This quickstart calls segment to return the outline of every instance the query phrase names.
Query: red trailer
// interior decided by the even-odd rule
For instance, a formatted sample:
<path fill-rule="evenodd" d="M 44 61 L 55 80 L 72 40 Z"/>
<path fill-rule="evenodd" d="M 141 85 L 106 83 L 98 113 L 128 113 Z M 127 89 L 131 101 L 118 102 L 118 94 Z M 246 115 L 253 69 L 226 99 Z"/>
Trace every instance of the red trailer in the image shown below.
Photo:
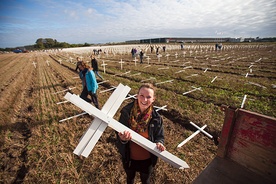
<path fill-rule="evenodd" d="M 252 112 L 242 109 L 228 108 L 230 107 L 222 106 L 225 113 L 224 125 L 223 126 L 219 141 L 219 145 L 216 157 L 201 173 L 193 182 L 193 184 L 269 184 L 276 184 L 276 120 L 275 118 Z"/>

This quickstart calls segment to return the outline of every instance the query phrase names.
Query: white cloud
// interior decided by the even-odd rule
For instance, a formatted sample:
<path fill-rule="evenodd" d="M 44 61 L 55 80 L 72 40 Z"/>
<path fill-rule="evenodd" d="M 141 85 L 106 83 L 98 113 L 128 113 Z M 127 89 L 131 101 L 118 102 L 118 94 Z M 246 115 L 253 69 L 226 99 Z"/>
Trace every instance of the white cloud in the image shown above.
<path fill-rule="evenodd" d="M 37 38 L 37 35 L 47 35 L 59 41 L 63 41 L 71 43 L 82 43 L 86 42 L 91 43 L 121 41 L 136 39 L 159 37 L 214 37 L 218 36 L 231 37 L 241 37 L 258 36 L 263 37 L 272 36 L 276 36 L 276 0 L 223 0 L 158 0 L 111 0 L 59 1 L 50 0 L 44 1 L 35 1 L 31 0 L 31 2 L 42 9 L 41 13 L 35 12 L 37 16 L 32 13 L 36 9 L 32 8 L 28 9 L 27 2 L 25 9 L 20 18 L 12 14 L 7 15 L 5 20 L 1 19 L 0 38 L 0 48 L 11 42 L 16 45 L 29 44 L 33 44 Z M 19 31 L 16 27 L 18 19 L 24 19 L 29 21 L 20 25 L 20 30 L 24 29 L 29 31 L 25 31 L 21 40 L 15 39 L 6 32 Z M 33 43 L 26 43 L 23 38 L 33 39 Z M 20 12 L 18 7 L 14 14 Z M 19 6 L 21 10 L 24 4 Z M 223 33 L 218 35 L 216 31 Z"/>

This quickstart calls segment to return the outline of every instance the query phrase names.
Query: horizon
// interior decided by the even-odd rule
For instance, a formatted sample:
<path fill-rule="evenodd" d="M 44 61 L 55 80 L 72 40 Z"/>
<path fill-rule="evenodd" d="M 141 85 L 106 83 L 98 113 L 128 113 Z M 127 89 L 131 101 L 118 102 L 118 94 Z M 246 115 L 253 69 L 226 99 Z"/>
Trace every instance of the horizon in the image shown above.
<path fill-rule="evenodd" d="M 231 37 L 220 37 L 222 38 L 216 37 L 161 37 L 164 38 L 173 38 L 171 39 L 180 38 L 178 39 L 187 38 L 200 38 L 198 39 L 205 38 L 222 39 L 227 38 L 233 38 Z M 86 42 L 86 43 L 91 45 L 91 46 L 99 44 L 104 44 L 102 45 L 109 44 L 116 43 L 114 44 L 121 43 L 126 43 L 126 41 L 136 41 L 134 40 L 127 40 L 123 41 L 115 42 L 97 43 L 90 43 Z M 1 49 L 16 48 L 20 48 L 30 46 L 36 45 L 34 44 L 36 43 L 29 45 L 18 46 L 12 47 L 1 48 L 0 46 Z M 259 39 L 268 38 L 276 38 L 274 37 L 262 37 L 264 38 L 259 37 Z M 85 44 L 83 43 L 67 43 L 70 44 Z M 146 38 L 149 39 L 159 39 L 157 38 Z M 141 44 L 148 44 L 146 43 L 138 43 Z M 250 38 L 255 39 L 257 38 L 250 37 Z M 145 40 L 143 39 L 137 39 L 140 40 Z M 41 38 L 44 39 L 48 39 L 46 38 Z M 134 43 L 130 43 L 128 44 L 132 44 Z M 239 38 L 235 38 L 238 39 L 239 39 Z M 58 39 L 57 41 L 59 42 Z M 243 37 L 239 37 L 241 38 Z M 61 40 L 60 42 L 62 42 Z"/>

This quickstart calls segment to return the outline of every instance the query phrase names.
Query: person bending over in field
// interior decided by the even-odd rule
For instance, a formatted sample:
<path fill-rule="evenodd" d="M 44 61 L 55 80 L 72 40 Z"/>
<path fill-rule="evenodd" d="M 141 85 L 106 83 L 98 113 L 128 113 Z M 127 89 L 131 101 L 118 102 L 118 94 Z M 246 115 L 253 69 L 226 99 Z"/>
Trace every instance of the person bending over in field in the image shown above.
<path fill-rule="evenodd" d="M 80 78 L 82 81 L 83 90 L 82 91 L 80 97 L 81 98 L 90 103 L 93 102 L 94 106 L 99 109 L 99 106 L 96 91 L 97 93 L 98 86 L 95 75 L 93 71 L 93 69 L 88 67 L 85 62 L 81 61 L 77 66 L 78 67 L 80 71 L 79 74 Z M 91 97 L 91 99 L 88 98 L 88 95 L 92 96 Z"/>
<path fill-rule="evenodd" d="M 163 120 L 161 116 L 157 113 L 153 107 L 153 103 L 155 99 L 155 87 L 151 84 L 147 83 L 140 86 L 138 93 L 137 99 L 122 108 L 120 117 L 119 122 L 130 128 L 137 133 L 155 143 L 157 148 L 161 151 L 165 151 L 164 141 Z M 127 184 L 133 184 L 136 172 L 140 172 L 140 177 L 142 184 L 146 184 L 150 183 L 150 176 L 157 161 L 158 157 L 154 155 L 145 149 L 130 140 L 132 137 L 130 131 L 125 131 L 117 134 L 118 140 L 118 148 L 122 158 L 123 167 L 127 176 Z"/>

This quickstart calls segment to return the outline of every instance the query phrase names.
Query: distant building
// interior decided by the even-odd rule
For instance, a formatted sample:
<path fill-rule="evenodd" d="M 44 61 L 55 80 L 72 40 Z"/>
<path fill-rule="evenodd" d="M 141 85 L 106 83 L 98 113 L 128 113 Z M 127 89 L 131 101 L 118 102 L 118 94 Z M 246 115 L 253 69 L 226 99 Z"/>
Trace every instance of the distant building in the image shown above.
<path fill-rule="evenodd" d="M 254 42 L 255 40 L 255 38 L 246 38 L 245 37 L 244 42 Z"/>
<path fill-rule="evenodd" d="M 131 40 L 129 41 L 125 41 L 125 43 L 130 44 L 136 44 L 140 43 L 140 40 Z"/>
<path fill-rule="evenodd" d="M 229 42 L 243 42 L 244 40 L 244 38 L 240 38 L 242 37 L 238 38 L 231 38 L 230 37 Z"/>
<path fill-rule="evenodd" d="M 240 42 L 245 41 L 241 38 L 232 38 L 228 37 L 224 38 L 188 38 L 173 38 L 165 37 L 163 38 L 152 38 L 148 39 L 134 40 L 126 41 L 126 43 L 145 43 L 149 44 L 164 43 L 215 43 L 220 42 L 218 43 L 229 42 Z"/>

